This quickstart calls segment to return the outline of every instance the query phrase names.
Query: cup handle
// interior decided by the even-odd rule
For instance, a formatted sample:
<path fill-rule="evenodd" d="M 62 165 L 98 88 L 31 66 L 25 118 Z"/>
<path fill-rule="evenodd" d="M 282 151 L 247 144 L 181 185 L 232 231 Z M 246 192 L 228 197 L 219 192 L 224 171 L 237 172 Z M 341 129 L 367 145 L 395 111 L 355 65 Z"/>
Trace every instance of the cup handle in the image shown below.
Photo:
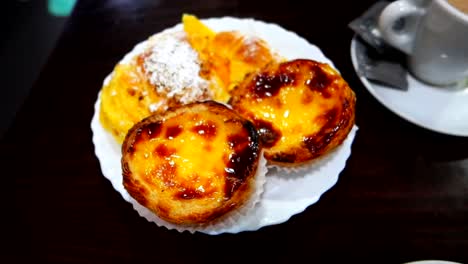
<path fill-rule="evenodd" d="M 380 15 L 378 21 L 378 27 L 383 39 L 389 44 L 409 55 L 412 53 L 413 42 L 417 27 L 421 18 L 425 12 L 424 8 L 417 5 L 414 1 L 408 0 L 398 0 L 387 5 Z M 401 29 L 397 30 L 395 26 L 400 19 L 405 19 Z"/>

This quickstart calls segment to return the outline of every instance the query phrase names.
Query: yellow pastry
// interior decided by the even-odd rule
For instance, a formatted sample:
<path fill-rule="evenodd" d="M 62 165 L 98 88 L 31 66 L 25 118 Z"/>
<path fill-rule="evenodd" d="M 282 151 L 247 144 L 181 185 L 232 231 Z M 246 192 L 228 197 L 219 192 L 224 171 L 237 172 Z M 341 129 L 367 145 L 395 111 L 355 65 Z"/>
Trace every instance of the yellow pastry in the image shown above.
<path fill-rule="evenodd" d="M 233 91 L 230 103 L 235 111 L 253 122 L 258 131 L 265 150 L 265 157 L 270 163 L 284 165 L 295 165 L 310 161 L 324 154 L 338 146 L 346 137 L 354 124 L 355 112 L 355 94 L 338 72 L 327 64 L 310 60 L 300 59 L 269 66 L 270 67 L 250 76 Z"/>
<path fill-rule="evenodd" d="M 240 82 L 244 79 L 246 75 L 266 66 L 279 60 L 279 56 L 272 51 L 264 40 L 254 36 L 245 35 L 237 31 L 227 31 L 215 32 L 209 28 L 194 16 L 190 15 L 184 15 L 182 19 L 187 38 L 192 47 L 197 51 L 202 62 L 201 76 L 210 81 L 210 88 L 214 94 L 214 99 L 221 102 L 227 102 L 230 97 L 230 91 Z"/>
<path fill-rule="evenodd" d="M 162 113 L 153 115 L 137 123 L 128 133 L 122 147 L 123 184 L 130 195 L 142 205 L 148 208 L 161 218 L 173 223 L 189 225 L 209 223 L 243 206 L 251 197 L 255 190 L 255 180 L 260 154 L 258 136 L 252 124 L 224 105 L 211 101 L 207 101 L 178 106 Z"/>

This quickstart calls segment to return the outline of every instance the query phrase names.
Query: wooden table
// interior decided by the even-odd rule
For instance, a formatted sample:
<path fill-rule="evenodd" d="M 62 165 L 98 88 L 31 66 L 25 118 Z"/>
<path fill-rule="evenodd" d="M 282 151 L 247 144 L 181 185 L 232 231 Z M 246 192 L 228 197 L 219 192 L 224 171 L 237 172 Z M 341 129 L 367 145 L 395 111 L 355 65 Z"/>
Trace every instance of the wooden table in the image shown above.
<path fill-rule="evenodd" d="M 104 263 L 108 262 L 151 263 L 202 263 L 215 261 L 249 263 L 252 258 L 263 263 L 275 262 L 288 263 L 335 263 L 339 261 L 357 263 L 400 263 L 424 259 L 442 259 L 468 263 L 468 138 L 447 136 L 423 129 L 400 118 L 378 103 L 360 82 L 352 66 L 349 51 L 353 33 L 346 25 L 367 9 L 374 1 L 354 1 L 345 4 L 338 1 L 312 1 L 308 4 L 285 2 L 243 0 L 171 1 L 152 0 L 132 1 L 105 1 L 83 0 L 78 2 L 59 41 L 12 126 L 1 142 L 0 148 L 3 185 L 3 204 L 4 238 L 7 244 L 2 263 L 22 262 L 28 260 L 63 263 Z M 283 224 L 264 227 L 257 231 L 213 236 L 202 234 L 179 233 L 159 227 L 139 216 L 102 175 L 91 139 L 90 121 L 94 111 L 93 106 L 104 77 L 111 71 L 116 62 L 136 44 L 151 35 L 180 22 L 182 12 L 192 13 L 202 18 L 223 16 L 250 17 L 278 24 L 297 33 L 318 46 L 336 65 L 357 94 L 357 124 L 360 128 L 352 146 L 352 153 L 336 185 L 324 194 L 319 201 Z"/>

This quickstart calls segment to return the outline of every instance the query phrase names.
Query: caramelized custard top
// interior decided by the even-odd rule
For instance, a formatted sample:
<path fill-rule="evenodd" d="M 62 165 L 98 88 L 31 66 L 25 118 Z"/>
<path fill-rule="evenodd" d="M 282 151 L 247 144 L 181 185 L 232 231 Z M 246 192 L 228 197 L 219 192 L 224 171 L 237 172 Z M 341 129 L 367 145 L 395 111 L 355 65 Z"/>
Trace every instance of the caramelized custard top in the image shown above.
<path fill-rule="evenodd" d="M 259 134 L 264 147 L 266 147 L 265 156 L 268 160 L 284 163 L 294 163 L 308 161 L 322 154 L 332 147 L 340 143 L 346 136 L 354 121 L 354 110 L 355 98 L 353 92 L 338 72 L 332 69 L 329 65 L 311 60 L 299 59 L 271 66 L 250 76 L 233 91 L 230 103 L 236 111 L 254 123 Z"/>
<path fill-rule="evenodd" d="M 146 193 L 143 197 L 137 196 L 142 204 L 151 206 L 156 199 L 155 211 L 168 212 L 163 217 L 170 219 L 175 213 L 184 221 L 204 214 L 219 215 L 220 211 L 237 206 L 238 192 L 249 190 L 248 181 L 255 174 L 260 151 L 257 134 L 253 125 L 247 120 L 242 118 L 225 106 L 214 102 L 205 102 L 192 104 L 172 109 L 166 113 L 149 117 L 145 119 L 133 127 L 126 139 L 123 146 L 123 167 L 128 168 L 124 173 L 124 186 L 128 188 L 131 192 L 135 187 L 140 193 L 143 188 Z M 192 204 L 192 209 L 186 206 Z"/>

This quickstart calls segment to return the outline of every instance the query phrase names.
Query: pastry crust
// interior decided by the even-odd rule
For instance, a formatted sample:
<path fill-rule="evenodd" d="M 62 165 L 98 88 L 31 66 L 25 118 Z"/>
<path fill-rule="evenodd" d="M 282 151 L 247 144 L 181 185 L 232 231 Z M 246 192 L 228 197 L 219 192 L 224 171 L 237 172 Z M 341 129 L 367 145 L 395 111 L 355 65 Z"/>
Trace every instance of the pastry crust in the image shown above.
<path fill-rule="evenodd" d="M 122 150 L 123 185 L 130 195 L 142 205 L 148 208 L 161 218 L 172 223 L 189 225 L 209 223 L 242 206 L 251 196 L 255 189 L 255 179 L 260 153 L 259 138 L 252 123 L 240 116 L 225 105 L 211 101 L 205 101 L 172 108 L 165 112 L 148 117 L 136 124 L 128 133 L 123 143 Z"/>
<path fill-rule="evenodd" d="M 355 95 L 341 75 L 327 64 L 305 59 L 298 59 L 270 66 L 263 70 L 249 76 L 233 91 L 230 103 L 235 111 L 254 123 L 265 148 L 265 157 L 270 163 L 285 166 L 298 165 L 312 160 L 328 152 L 343 142 L 354 124 L 355 114 Z"/>

